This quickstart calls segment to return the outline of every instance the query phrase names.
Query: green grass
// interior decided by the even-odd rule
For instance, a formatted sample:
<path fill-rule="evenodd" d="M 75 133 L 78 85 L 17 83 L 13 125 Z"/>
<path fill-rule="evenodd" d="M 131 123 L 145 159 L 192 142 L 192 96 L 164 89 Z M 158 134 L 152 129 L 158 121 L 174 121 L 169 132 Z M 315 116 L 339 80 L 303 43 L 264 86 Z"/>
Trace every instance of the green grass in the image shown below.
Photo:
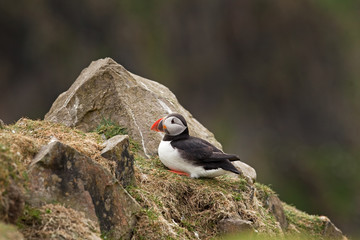
<path fill-rule="evenodd" d="M 143 209 L 144 212 L 149 219 L 150 221 L 154 221 L 158 219 L 159 215 L 151 208 L 147 208 L 149 209 Z"/>
<path fill-rule="evenodd" d="M 107 232 L 102 232 L 100 236 L 102 238 L 100 239 L 109 240 L 113 240 L 112 236 L 111 238 L 112 232 L 113 231 L 105 231 Z"/>
<path fill-rule="evenodd" d="M 300 211 L 294 207 L 284 203 L 283 205 L 284 207 L 284 212 L 287 219 L 289 223 L 294 225 L 300 232 L 302 235 L 317 236 L 321 236 L 325 226 L 324 221 L 319 216 L 306 214 L 305 212 Z"/>
<path fill-rule="evenodd" d="M 109 119 L 103 118 L 103 119 L 96 129 L 95 132 L 96 132 L 100 135 L 103 135 L 108 139 L 114 136 L 119 135 L 126 135 L 127 133 L 127 132 L 126 128 L 120 126 Z"/>
<path fill-rule="evenodd" d="M 242 194 L 240 193 L 234 193 L 233 195 L 233 199 L 236 201 L 240 201 L 244 198 L 242 198 Z"/>
<path fill-rule="evenodd" d="M 270 187 L 270 186 L 265 185 L 260 183 L 256 183 L 254 184 L 256 188 L 258 193 L 257 197 L 262 201 L 266 201 L 270 196 L 276 194 Z"/>
<path fill-rule="evenodd" d="M 97 127 L 94 132 L 98 133 L 100 135 L 104 135 L 106 139 L 109 139 L 117 135 L 127 135 L 128 133 L 127 129 L 115 123 L 111 120 L 109 119 L 103 118 L 101 122 Z M 130 150 L 133 154 L 134 153 L 141 151 L 141 145 L 129 136 L 129 140 Z"/>
<path fill-rule="evenodd" d="M 27 226 L 33 226 L 40 225 L 42 221 L 42 218 L 40 210 L 36 208 L 32 207 L 28 205 L 25 205 L 22 216 L 19 217 L 16 223 L 16 224 L 20 230 L 21 229 L 24 228 L 25 224 Z"/>

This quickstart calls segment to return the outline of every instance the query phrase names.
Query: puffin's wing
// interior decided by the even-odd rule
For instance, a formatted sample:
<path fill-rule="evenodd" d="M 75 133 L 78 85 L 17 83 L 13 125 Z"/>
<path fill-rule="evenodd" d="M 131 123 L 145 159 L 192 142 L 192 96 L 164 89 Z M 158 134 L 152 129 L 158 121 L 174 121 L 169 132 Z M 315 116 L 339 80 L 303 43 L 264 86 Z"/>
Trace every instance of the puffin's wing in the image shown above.
<path fill-rule="evenodd" d="M 170 142 L 172 143 L 170 144 L 175 148 L 179 150 L 182 156 L 186 159 L 195 161 L 198 160 L 206 159 L 210 157 L 216 148 L 209 143 L 204 140 L 198 138 L 192 137 L 189 138 Z"/>
<path fill-rule="evenodd" d="M 212 161 L 216 161 L 228 159 L 228 160 L 233 161 L 239 160 L 241 159 L 237 156 L 232 154 L 229 154 L 221 152 L 213 152 L 211 156 L 206 160 Z"/>
<path fill-rule="evenodd" d="M 182 157 L 193 162 L 194 164 L 202 166 L 207 170 L 221 168 L 225 170 L 230 171 L 237 174 L 241 174 L 240 173 L 229 160 L 233 161 L 239 159 L 237 156 L 229 154 L 224 153 L 208 142 L 202 139 L 194 137 L 190 137 L 190 138 L 177 141 L 172 141 L 171 144 L 174 147 L 178 149 Z"/>
<path fill-rule="evenodd" d="M 178 148 L 183 156 L 187 159 L 191 160 L 195 160 L 203 162 L 216 162 L 228 159 L 228 160 L 232 161 L 239 160 L 239 159 L 236 155 L 223 153 L 223 152 L 214 146 L 210 143 L 202 139 L 194 137 L 191 137 L 185 140 L 175 141 L 171 143 L 173 147 Z"/>

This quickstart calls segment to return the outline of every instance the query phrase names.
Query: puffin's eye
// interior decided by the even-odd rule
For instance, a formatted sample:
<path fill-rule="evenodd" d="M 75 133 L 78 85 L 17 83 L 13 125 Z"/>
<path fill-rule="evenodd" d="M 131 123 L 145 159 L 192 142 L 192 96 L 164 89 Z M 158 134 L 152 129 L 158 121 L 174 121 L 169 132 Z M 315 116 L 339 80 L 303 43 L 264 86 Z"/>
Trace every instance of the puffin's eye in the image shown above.
<path fill-rule="evenodd" d="M 175 123 L 174 119 L 172 119 L 171 122 L 173 125 Z"/>

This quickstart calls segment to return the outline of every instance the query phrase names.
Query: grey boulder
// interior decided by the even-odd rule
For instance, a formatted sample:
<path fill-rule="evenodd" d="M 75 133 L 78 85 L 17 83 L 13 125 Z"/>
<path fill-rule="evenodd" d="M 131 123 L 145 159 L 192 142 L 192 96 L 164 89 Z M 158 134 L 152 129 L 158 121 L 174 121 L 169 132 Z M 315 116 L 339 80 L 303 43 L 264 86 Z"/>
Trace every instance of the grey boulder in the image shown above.
<path fill-rule="evenodd" d="M 157 119 L 166 115 L 172 112 L 177 112 L 183 115 L 187 120 L 189 124 L 190 132 L 195 136 L 203 138 L 207 140 L 216 146 L 221 148 L 221 144 L 215 139 L 214 135 L 201 124 L 186 110 L 181 106 L 173 93 L 166 87 L 154 81 L 149 80 L 128 72 L 124 67 L 120 65 L 110 58 L 106 58 L 92 62 L 89 67 L 83 70 L 80 75 L 69 89 L 57 98 L 49 111 L 45 116 L 45 120 L 57 122 L 86 131 L 91 131 L 95 129 L 104 118 L 109 119 L 127 129 L 129 135 L 142 145 L 144 154 L 148 156 L 156 154 L 158 145 L 162 137 L 161 134 L 151 131 L 150 128 Z"/>

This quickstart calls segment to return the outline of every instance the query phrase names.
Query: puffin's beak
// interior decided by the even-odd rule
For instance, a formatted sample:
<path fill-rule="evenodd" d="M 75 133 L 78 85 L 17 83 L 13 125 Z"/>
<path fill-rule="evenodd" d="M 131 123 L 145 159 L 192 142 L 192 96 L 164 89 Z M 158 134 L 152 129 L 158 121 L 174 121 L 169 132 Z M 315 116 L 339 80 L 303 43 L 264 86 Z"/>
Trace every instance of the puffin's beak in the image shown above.
<path fill-rule="evenodd" d="M 164 132 L 162 121 L 164 118 L 161 118 L 159 119 L 152 125 L 151 130 L 159 132 Z"/>

